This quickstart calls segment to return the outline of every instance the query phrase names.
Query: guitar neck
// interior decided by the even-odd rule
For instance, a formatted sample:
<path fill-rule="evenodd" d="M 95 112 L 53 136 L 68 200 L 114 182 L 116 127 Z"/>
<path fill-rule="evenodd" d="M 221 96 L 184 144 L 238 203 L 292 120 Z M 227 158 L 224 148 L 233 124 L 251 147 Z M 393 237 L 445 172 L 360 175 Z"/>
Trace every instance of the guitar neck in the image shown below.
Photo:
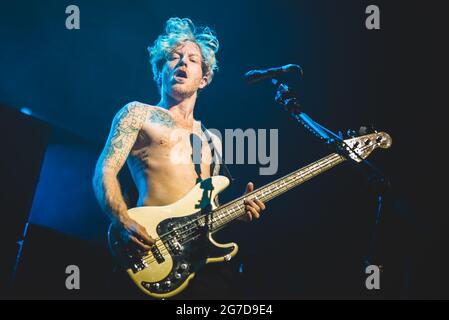
<path fill-rule="evenodd" d="M 345 161 L 344 157 L 336 153 L 333 153 L 309 165 L 299 169 L 283 177 L 255 190 L 228 203 L 221 206 L 209 214 L 210 231 L 215 232 L 226 226 L 237 218 L 245 214 L 245 207 L 244 200 L 248 198 L 252 199 L 256 198 L 264 202 L 267 202 L 322 173 Z"/>

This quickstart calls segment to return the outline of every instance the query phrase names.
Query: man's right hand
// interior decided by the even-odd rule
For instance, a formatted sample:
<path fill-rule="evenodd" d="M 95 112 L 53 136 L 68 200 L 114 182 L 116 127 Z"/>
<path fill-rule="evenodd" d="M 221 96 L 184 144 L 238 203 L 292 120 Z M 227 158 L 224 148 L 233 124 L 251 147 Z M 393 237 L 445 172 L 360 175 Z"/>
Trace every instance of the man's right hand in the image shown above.
<path fill-rule="evenodd" d="M 144 251 L 148 251 L 155 242 L 155 240 L 150 236 L 145 228 L 132 219 L 128 217 L 122 218 L 116 224 L 120 231 L 121 237 L 127 244 L 131 242 L 135 245 L 140 249 Z"/>

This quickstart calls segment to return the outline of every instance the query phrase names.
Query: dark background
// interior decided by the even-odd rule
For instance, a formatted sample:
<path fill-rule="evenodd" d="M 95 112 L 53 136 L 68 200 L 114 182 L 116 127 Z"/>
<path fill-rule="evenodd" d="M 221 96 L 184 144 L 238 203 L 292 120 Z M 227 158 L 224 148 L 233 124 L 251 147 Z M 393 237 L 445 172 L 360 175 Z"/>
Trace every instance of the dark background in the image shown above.
<path fill-rule="evenodd" d="M 273 102 L 274 91 L 268 80 L 249 87 L 240 78 L 248 70 L 298 63 L 304 68 L 304 79 L 287 78 L 299 92 L 302 106 L 310 116 L 332 130 L 356 129 L 362 125 L 371 125 L 393 136 L 393 148 L 376 152 L 369 159 L 390 177 L 391 187 L 384 199 L 383 213 L 376 239 L 372 262 L 383 265 L 381 290 L 368 292 L 364 286 L 364 267 L 376 214 L 376 198 L 362 172 L 346 163 L 271 202 L 262 219 L 249 225 L 238 225 L 217 235 L 218 240 L 238 242 L 242 247 L 234 266 L 242 265 L 241 284 L 246 298 L 449 298 L 447 277 L 447 210 L 445 197 L 444 112 L 447 107 L 447 20 L 442 1 L 322 1 L 251 1 L 226 3 L 171 1 L 167 3 L 152 1 L 28 1 L 2 2 L 0 9 L 0 103 L 8 108 L 2 113 L 1 130 L 5 144 L 2 150 L 2 244 L 9 253 L 2 258 L 2 280 L 6 288 L 24 221 L 30 221 L 15 281 L 31 290 L 14 292 L 20 297 L 106 297 L 103 284 L 108 281 L 109 257 L 104 247 L 107 222 L 96 203 L 90 186 L 93 169 L 115 113 L 126 103 L 135 100 L 153 104 L 159 100 L 146 49 L 163 30 L 164 22 L 171 16 L 189 17 L 197 23 L 212 26 L 221 42 L 218 57 L 220 69 L 210 86 L 200 94 L 195 111 L 196 117 L 212 128 L 279 128 L 279 170 L 275 176 L 259 176 L 257 165 L 231 165 L 230 169 L 237 180 L 221 199 L 228 200 L 240 195 L 249 180 L 260 186 L 328 154 L 328 150 L 301 128 Z M 78 264 L 85 274 L 82 290 L 68 293 L 64 288 L 65 268 L 69 264 Z M 381 30 L 366 30 L 364 9 L 370 4 L 378 5 L 381 12 Z M 81 30 L 67 30 L 65 8 L 71 4 L 80 6 Z M 132 199 L 133 190 L 125 171 L 121 178 Z M 31 109 L 31 117 L 13 110 Z M 12 291 L 4 290 L 8 298 Z"/>

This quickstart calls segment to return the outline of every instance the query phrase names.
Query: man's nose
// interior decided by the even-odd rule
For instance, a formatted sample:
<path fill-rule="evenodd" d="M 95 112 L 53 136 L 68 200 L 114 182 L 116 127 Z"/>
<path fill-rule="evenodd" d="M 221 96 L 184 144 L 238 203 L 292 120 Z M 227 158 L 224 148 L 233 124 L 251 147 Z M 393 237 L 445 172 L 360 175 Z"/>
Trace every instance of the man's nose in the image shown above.
<path fill-rule="evenodd" d="M 180 58 L 178 65 L 182 66 L 183 65 L 187 65 L 187 58 L 188 57 L 184 56 Z"/>

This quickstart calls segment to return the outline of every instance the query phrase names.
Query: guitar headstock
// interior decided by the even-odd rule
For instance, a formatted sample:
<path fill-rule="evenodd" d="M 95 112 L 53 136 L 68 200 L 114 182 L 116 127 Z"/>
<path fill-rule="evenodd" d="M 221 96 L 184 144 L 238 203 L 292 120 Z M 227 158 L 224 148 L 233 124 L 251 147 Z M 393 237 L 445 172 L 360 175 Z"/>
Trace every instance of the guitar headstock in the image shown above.
<path fill-rule="evenodd" d="M 368 157 L 372 152 L 374 150 L 378 148 L 382 148 L 386 149 L 391 147 L 392 143 L 392 139 L 387 133 L 383 132 L 376 132 L 369 134 L 344 140 L 344 141 L 352 150 L 346 147 L 350 157 L 356 162 L 360 162 Z"/>

